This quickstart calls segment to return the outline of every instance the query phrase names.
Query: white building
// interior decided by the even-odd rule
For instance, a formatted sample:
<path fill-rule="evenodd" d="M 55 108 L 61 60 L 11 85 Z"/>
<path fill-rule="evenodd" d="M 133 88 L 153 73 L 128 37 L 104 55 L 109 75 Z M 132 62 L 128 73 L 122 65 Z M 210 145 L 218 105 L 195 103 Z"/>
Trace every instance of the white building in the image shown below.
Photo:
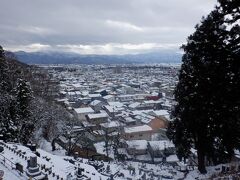
<path fill-rule="evenodd" d="M 80 121 L 86 120 L 86 115 L 91 114 L 93 114 L 95 111 L 90 107 L 85 107 L 83 108 L 75 108 L 74 111 L 75 114 Z"/>

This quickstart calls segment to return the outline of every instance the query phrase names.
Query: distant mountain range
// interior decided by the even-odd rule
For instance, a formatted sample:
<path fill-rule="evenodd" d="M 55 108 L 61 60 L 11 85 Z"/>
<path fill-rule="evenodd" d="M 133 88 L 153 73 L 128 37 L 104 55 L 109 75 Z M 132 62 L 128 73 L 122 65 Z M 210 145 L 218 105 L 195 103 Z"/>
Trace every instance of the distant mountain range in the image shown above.
<path fill-rule="evenodd" d="M 164 51 L 156 52 L 141 54 L 137 54 L 131 55 L 133 54 L 121 55 L 83 55 L 74 53 L 56 52 L 31 52 L 17 51 L 19 52 L 14 52 L 14 53 L 18 59 L 22 62 L 29 64 L 118 64 L 151 63 L 180 63 L 181 61 L 182 54 L 171 51 Z"/>

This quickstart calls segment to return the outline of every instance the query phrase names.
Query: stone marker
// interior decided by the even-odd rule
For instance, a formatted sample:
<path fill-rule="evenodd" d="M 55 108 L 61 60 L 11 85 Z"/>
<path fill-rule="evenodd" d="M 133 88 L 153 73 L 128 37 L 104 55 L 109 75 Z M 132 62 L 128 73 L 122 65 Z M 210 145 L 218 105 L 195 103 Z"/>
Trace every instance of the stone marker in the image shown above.
<path fill-rule="evenodd" d="M 78 166 L 77 173 L 76 172 L 77 179 L 82 179 L 83 175 L 82 172 L 85 170 L 82 168 L 79 167 L 81 166 Z"/>
<path fill-rule="evenodd" d="M 37 156 L 32 156 L 31 155 L 30 160 L 28 160 L 27 168 L 27 172 L 26 172 L 28 176 L 33 177 L 35 177 L 41 175 L 41 171 L 39 170 L 39 166 L 37 164 Z"/>

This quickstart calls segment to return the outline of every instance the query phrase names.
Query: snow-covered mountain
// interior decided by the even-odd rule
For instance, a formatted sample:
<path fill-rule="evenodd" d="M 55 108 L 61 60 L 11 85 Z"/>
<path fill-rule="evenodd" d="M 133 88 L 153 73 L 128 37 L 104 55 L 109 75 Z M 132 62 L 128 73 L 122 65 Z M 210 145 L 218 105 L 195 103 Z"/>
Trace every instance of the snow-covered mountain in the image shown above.
<path fill-rule="evenodd" d="M 182 54 L 174 51 L 164 51 L 154 52 L 142 54 L 138 54 L 116 55 L 85 55 L 73 53 L 59 52 L 31 52 L 17 51 L 19 52 L 15 52 L 15 54 L 19 60 L 25 63 L 30 64 L 123 64 L 146 63 L 180 63 Z"/>

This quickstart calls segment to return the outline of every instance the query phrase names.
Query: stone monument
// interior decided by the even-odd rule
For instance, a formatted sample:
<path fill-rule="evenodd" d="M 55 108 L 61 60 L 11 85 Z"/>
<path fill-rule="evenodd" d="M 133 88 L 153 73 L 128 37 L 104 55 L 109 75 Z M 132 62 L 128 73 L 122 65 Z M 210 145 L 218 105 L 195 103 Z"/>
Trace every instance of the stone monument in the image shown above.
<path fill-rule="evenodd" d="M 41 171 L 39 170 L 39 166 L 37 164 L 37 157 L 36 155 L 32 155 L 28 161 L 27 168 L 27 172 L 26 172 L 28 176 L 33 177 L 35 177 L 41 175 Z"/>

